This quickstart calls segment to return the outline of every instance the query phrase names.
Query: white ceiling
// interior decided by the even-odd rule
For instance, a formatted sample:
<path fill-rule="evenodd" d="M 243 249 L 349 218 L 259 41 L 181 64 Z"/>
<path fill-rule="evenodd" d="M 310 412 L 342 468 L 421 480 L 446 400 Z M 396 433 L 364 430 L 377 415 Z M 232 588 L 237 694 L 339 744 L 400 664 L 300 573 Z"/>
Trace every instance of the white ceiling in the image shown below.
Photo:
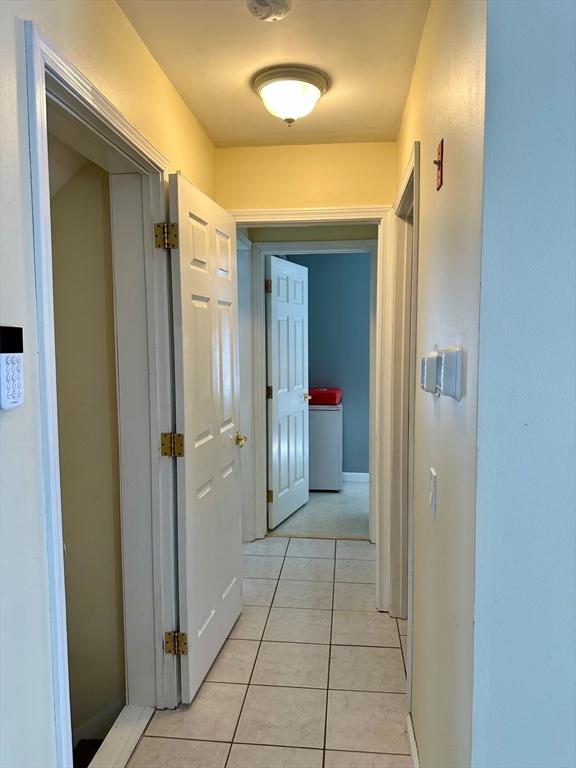
<path fill-rule="evenodd" d="M 244 0 L 118 0 L 120 6 L 163 69 L 217 146 L 238 146 L 394 140 L 397 135 L 429 0 L 293 0 L 290 15 L 281 22 L 267 23 L 258 21 L 250 15 Z M 262 67 L 288 63 L 306 64 L 326 70 L 332 81 L 331 88 L 311 114 L 290 128 L 268 113 L 250 87 L 251 76 Z"/>

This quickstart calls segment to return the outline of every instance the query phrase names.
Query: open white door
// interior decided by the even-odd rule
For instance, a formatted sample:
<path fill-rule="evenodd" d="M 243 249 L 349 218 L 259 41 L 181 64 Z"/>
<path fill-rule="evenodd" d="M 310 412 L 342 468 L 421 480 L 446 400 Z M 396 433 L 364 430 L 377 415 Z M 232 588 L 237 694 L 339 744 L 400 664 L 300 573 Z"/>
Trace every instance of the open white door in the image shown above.
<path fill-rule="evenodd" d="M 267 375 L 268 397 L 268 523 L 271 530 L 309 500 L 308 342 L 308 268 L 274 256 L 268 256 L 266 268 L 267 290 Z"/>
<path fill-rule="evenodd" d="M 170 175 L 170 207 L 172 223 L 178 223 L 178 247 L 172 249 L 176 421 L 176 432 L 184 434 L 184 456 L 177 460 L 178 534 L 180 631 L 188 634 L 188 654 L 182 656 L 182 700 L 190 703 L 241 611 L 241 488 L 239 467 L 238 402 L 239 387 L 237 337 L 236 230 L 233 218 L 180 175 Z"/>

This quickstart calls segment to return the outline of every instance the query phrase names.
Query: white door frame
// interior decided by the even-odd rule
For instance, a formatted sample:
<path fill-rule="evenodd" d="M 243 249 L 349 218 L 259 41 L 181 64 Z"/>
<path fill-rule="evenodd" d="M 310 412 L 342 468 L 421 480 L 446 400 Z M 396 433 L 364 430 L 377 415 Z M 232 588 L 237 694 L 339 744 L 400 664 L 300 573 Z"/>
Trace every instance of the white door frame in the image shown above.
<path fill-rule="evenodd" d="M 240 431 L 248 437 L 248 442 L 240 456 L 243 487 L 242 496 L 242 525 L 243 541 L 252 541 L 263 536 L 256 529 L 258 515 L 255 512 L 257 505 L 257 481 L 256 474 L 257 458 L 253 430 L 257 421 L 254 414 L 253 380 L 254 374 L 252 367 L 253 353 L 253 325 L 251 314 L 253 291 L 252 243 L 241 232 L 237 230 L 237 253 L 246 255 L 246 262 L 238 258 L 238 327 L 240 374 Z M 242 309 L 246 310 L 245 301 L 250 314 L 242 315 Z M 246 288 L 246 296 L 241 296 L 241 282 L 243 292 Z"/>
<path fill-rule="evenodd" d="M 171 462 L 159 463 L 159 431 L 172 429 L 173 409 L 169 368 L 171 354 L 167 307 L 169 273 L 166 253 L 152 248 L 152 222 L 165 220 L 165 170 L 169 163 L 124 117 L 81 72 L 62 56 L 38 31 L 33 22 L 25 22 L 26 64 L 38 336 L 40 417 L 41 421 L 45 523 L 48 567 L 48 590 L 55 711 L 57 763 L 63 768 L 72 768 L 72 743 L 70 713 L 57 410 L 49 182 L 46 99 L 50 97 L 129 160 L 141 175 L 141 250 L 145 251 L 136 277 L 141 286 L 147 322 L 143 359 L 135 361 L 147 374 L 147 394 L 139 416 L 149 425 L 147 446 L 136 446 L 123 440 L 129 423 L 121 397 L 124 380 L 119 382 L 119 420 L 121 466 L 121 510 L 126 669 L 129 720 L 140 723 L 128 738 L 133 740 L 138 729 L 143 729 L 152 707 L 176 706 L 178 693 L 176 660 L 163 654 L 163 633 L 175 621 L 173 477 Z M 134 452 L 147 451 L 147 470 L 152 478 L 149 486 L 135 476 Z M 113 240 L 129 236 L 121 221 L 112 221 Z M 116 311 L 116 322 L 123 326 L 128 314 Z M 122 199 L 122 190 L 111 185 L 112 198 Z M 138 488 L 138 504 L 131 503 L 131 495 Z"/>
<path fill-rule="evenodd" d="M 391 367 L 393 348 L 389 306 L 393 288 L 390 271 L 393 240 L 391 222 L 393 213 L 390 206 L 375 207 L 250 210 L 230 210 L 239 227 L 306 225 L 333 223 L 370 223 L 378 225 L 378 235 L 373 262 L 375 271 L 372 282 L 374 291 L 371 333 L 370 420 L 371 538 L 377 545 L 377 608 L 387 612 L 389 604 L 389 530 L 390 512 L 386 497 L 389 473 L 389 463 L 386 459 L 391 443 L 391 408 L 392 374 Z M 265 326 L 264 263 L 265 253 L 297 252 L 298 243 L 253 244 L 254 389 L 253 393 L 255 469 L 258 492 L 257 503 L 254 507 L 256 537 L 263 537 L 267 534 L 266 503 L 266 389 L 264 332 Z M 349 252 L 350 244 L 336 242 L 321 244 L 325 252 Z M 368 241 L 355 241 L 356 251 L 369 252 Z M 310 252 L 320 246 L 316 243 L 301 244 Z"/>
<path fill-rule="evenodd" d="M 393 230 L 395 239 L 394 260 L 395 264 L 394 277 L 396 288 L 395 295 L 401 305 L 399 313 L 394 312 L 398 329 L 395 340 L 400 353 L 395 374 L 398 386 L 394 393 L 394 410 L 406 415 L 394 424 L 392 438 L 397 449 L 392 455 L 392 476 L 396 481 L 396 495 L 391 498 L 390 595 L 390 606 L 395 615 L 407 615 L 407 697 L 410 710 L 412 690 L 414 532 L 414 514 L 413 491 L 414 486 L 415 398 L 417 371 L 416 346 L 420 175 L 420 142 L 415 142 L 394 203 L 394 223 Z M 411 243 L 405 242 L 406 218 L 412 216 L 412 232 Z"/>

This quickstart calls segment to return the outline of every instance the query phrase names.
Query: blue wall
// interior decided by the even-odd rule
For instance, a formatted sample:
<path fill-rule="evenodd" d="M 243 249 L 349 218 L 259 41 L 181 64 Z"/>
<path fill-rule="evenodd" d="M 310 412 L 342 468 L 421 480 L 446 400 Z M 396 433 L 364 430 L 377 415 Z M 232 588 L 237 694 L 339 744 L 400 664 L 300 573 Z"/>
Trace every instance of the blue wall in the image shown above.
<path fill-rule="evenodd" d="M 309 386 L 339 386 L 343 391 L 344 421 L 344 447 L 343 468 L 344 472 L 369 472 L 369 364 L 370 342 L 370 255 L 366 254 L 320 254 L 292 256 L 289 260 L 308 267 L 309 283 Z"/>

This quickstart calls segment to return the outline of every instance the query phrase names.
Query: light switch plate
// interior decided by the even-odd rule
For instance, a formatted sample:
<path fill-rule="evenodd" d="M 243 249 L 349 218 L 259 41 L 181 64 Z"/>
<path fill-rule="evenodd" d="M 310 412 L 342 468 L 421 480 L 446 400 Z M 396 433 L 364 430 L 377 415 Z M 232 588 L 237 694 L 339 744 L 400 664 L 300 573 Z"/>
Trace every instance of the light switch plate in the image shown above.
<path fill-rule="evenodd" d="M 463 351 L 461 346 L 453 346 L 438 350 L 439 362 L 438 390 L 439 394 L 451 397 L 459 401 L 462 396 L 462 363 Z"/>
<path fill-rule="evenodd" d="M 437 394 L 437 382 L 439 357 L 434 351 L 432 354 L 421 357 L 420 387 L 425 391 L 433 394 Z"/>

